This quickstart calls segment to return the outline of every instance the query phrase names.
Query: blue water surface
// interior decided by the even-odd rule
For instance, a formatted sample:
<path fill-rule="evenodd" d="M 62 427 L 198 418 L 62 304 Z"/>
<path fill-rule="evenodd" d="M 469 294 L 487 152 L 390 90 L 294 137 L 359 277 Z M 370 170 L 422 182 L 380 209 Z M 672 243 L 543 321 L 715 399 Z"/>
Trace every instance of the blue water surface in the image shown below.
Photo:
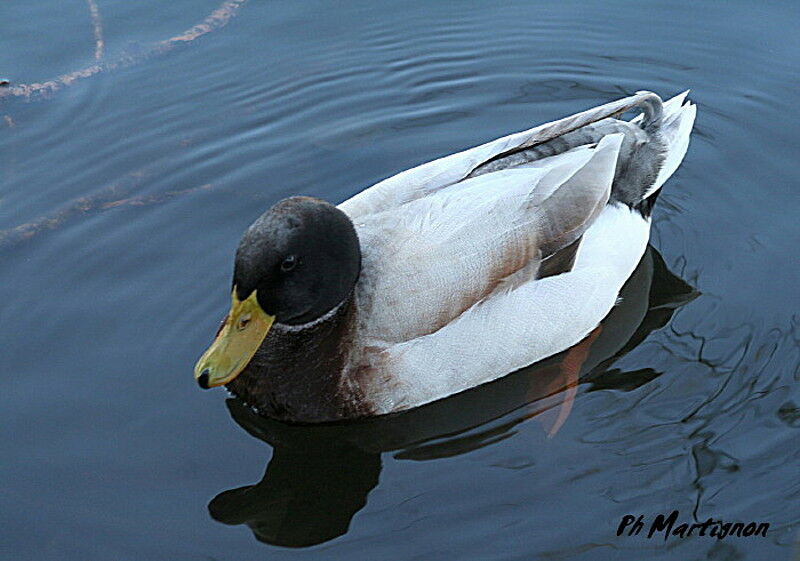
<path fill-rule="evenodd" d="M 800 94 L 800 5 L 796 2 L 576 2 L 336 2 L 159 0 L 6 0 L 0 9 L 0 113 L 0 344 L 4 376 L 0 402 L 0 558 L 17 560 L 484 559 L 524 560 L 687 559 L 789 559 L 796 554 L 800 519 L 800 371 L 798 142 Z M 686 161 L 664 189 L 654 213 L 652 246 L 626 288 L 623 304 L 590 345 L 579 348 L 581 384 L 565 391 L 563 357 L 410 414 L 342 427 L 293 427 L 258 418 L 220 391 L 200 393 L 190 373 L 226 309 L 234 249 L 244 228 L 274 202 L 293 193 L 317 196 L 338 203 L 386 176 L 446 154 L 645 89 L 670 97 L 688 88 L 699 111 Z M 683 521 L 768 522 L 767 537 L 673 538 L 615 535 L 624 514 L 652 517 L 675 510 Z"/>

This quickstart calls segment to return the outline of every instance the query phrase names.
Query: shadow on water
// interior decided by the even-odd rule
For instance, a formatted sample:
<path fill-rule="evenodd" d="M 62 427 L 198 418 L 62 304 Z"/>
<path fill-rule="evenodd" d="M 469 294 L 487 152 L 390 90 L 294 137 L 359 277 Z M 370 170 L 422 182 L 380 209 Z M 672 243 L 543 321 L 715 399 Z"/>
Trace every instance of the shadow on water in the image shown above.
<path fill-rule="evenodd" d="M 228 490 L 217 495 L 207 506 L 213 519 L 229 525 L 246 524 L 258 540 L 278 546 L 305 547 L 325 542 L 346 533 L 353 515 L 366 505 L 368 493 L 377 485 L 382 466 L 381 452 L 394 452 L 395 458 L 420 461 L 455 456 L 498 442 L 512 435 L 512 428 L 534 416 L 553 437 L 570 412 L 578 383 L 589 384 L 587 391 L 614 390 L 629 391 L 650 382 L 662 374 L 650 368 L 627 372 L 613 367 L 614 363 L 641 343 L 652 332 L 666 325 L 675 310 L 699 295 L 693 288 L 669 271 L 657 251 L 651 245 L 621 292 L 622 301 L 590 336 L 567 351 L 488 384 L 406 412 L 353 422 L 316 425 L 291 425 L 258 416 L 236 399 L 226 400 L 232 419 L 250 434 L 275 448 L 262 480 L 256 484 Z"/>

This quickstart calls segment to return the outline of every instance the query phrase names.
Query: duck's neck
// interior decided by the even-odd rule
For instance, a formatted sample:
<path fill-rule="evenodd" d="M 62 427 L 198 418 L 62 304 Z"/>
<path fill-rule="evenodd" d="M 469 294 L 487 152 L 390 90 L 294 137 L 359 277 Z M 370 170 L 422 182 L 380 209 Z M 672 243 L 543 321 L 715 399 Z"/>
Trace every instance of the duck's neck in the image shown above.
<path fill-rule="evenodd" d="M 347 375 L 350 348 L 355 328 L 355 305 L 350 298 L 317 320 L 298 326 L 275 324 L 250 363 L 227 387 L 232 392 L 263 415 L 285 421 L 311 422 L 330 421 L 368 414 L 361 399 L 343 377 Z"/>

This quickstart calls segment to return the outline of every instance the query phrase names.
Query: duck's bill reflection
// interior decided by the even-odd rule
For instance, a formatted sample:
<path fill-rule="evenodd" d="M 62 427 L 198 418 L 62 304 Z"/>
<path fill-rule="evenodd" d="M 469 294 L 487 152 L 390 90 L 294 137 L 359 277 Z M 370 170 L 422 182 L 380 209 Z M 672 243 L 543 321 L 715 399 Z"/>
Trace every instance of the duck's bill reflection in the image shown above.
<path fill-rule="evenodd" d="M 199 385 L 205 389 L 226 384 L 235 379 L 247 365 L 253 357 L 271 328 L 275 318 L 265 313 L 258 303 L 255 290 L 246 299 L 239 301 L 235 286 L 232 292 L 231 309 L 222 327 L 214 341 L 198 361 L 194 370 L 194 376 Z"/>

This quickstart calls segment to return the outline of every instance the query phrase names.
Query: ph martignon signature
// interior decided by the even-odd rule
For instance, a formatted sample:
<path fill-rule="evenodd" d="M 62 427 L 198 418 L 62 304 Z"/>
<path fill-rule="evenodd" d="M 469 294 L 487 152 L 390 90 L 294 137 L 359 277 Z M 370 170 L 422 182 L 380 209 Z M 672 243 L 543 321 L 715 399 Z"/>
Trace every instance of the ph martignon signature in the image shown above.
<path fill-rule="evenodd" d="M 765 522 L 725 522 L 711 518 L 701 523 L 690 523 L 682 522 L 678 524 L 679 510 L 673 510 L 668 516 L 661 514 L 656 515 L 649 523 L 642 514 L 637 517 L 631 513 L 623 516 L 618 526 L 616 536 L 638 536 L 647 528 L 646 538 L 650 539 L 657 534 L 662 534 L 665 541 L 670 537 L 683 538 L 694 536 L 714 537 L 720 540 L 733 536 L 738 537 L 766 537 L 770 524 Z"/>

